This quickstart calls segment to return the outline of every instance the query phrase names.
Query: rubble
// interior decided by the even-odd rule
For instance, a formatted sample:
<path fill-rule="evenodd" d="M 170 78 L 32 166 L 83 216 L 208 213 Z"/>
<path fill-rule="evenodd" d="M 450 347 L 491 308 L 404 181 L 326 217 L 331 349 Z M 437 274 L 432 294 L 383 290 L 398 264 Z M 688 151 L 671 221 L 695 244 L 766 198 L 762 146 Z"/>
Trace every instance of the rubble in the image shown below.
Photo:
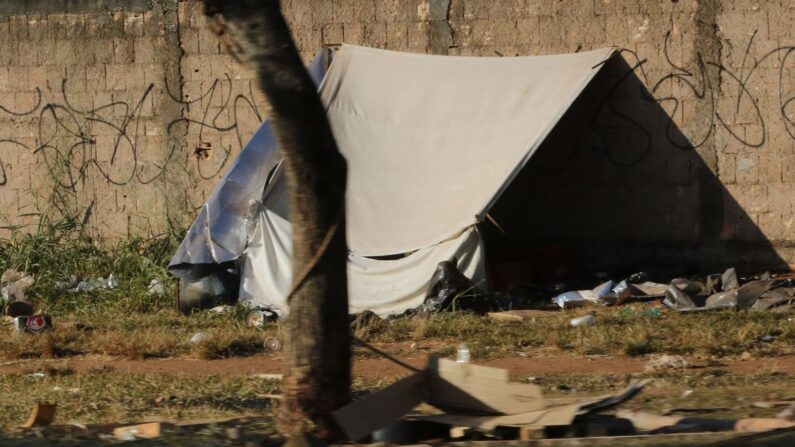
<path fill-rule="evenodd" d="M 754 278 L 746 279 L 738 278 L 735 268 L 729 268 L 721 274 L 706 275 L 705 281 L 680 277 L 672 279 L 668 284 L 659 283 L 646 280 L 647 275 L 643 273 L 632 275 L 613 286 L 613 281 L 604 282 L 592 290 L 579 290 L 562 292 L 551 299 L 561 310 L 591 304 L 606 306 L 618 306 L 633 301 L 655 302 L 658 298 L 664 306 L 682 312 L 695 312 L 726 309 L 779 310 L 788 309 L 795 304 L 795 277 L 791 275 L 773 275 L 768 273 Z"/>

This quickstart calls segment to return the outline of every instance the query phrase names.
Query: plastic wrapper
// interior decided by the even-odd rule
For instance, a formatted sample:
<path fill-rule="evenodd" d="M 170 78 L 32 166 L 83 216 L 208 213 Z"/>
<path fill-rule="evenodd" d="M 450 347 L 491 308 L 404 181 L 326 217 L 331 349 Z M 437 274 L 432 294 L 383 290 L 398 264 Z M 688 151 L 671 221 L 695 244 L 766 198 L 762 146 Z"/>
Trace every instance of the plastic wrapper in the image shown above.
<path fill-rule="evenodd" d="M 456 260 L 454 259 L 439 263 L 431 279 L 425 300 L 422 306 L 422 310 L 429 312 L 438 312 L 455 305 L 456 298 L 475 290 L 471 281 L 458 270 Z"/>
<path fill-rule="evenodd" d="M 569 291 L 552 298 L 552 302 L 556 304 L 561 308 L 570 308 L 579 307 L 583 305 L 587 302 L 578 291 Z"/>
<path fill-rule="evenodd" d="M 672 284 L 667 289 L 662 303 L 666 306 L 673 309 L 688 309 L 696 306 L 691 297 L 678 287 Z"/>

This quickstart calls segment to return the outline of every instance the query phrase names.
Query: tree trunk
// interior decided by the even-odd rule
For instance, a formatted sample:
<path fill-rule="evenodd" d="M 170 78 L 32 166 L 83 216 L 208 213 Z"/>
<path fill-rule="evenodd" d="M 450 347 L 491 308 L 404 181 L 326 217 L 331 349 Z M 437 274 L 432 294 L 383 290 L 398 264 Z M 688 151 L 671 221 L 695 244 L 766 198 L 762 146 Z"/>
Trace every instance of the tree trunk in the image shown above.
<path fill-rule="evenodd" d="M 290 213 L 293 230 L 293 291 L 289 299 L 290 315 L 287 321 L 288 334 L 285 346 L 285 367 L 281 427 L 286 436 L 309 430 L 322 437 L 335 437 L 338 433 L 330 412 L 349 402 L 351 374 L 347 292 L 347 247 L 345 237 L 344 197 L 346 184 L 346 162 L 337 149 L 323 106 L 300 58 L 280 9 L 279 0 L 205 0 L 205 13 L 211 18 L 218 37 L 235 56 L 256 68 L 259 83 L 272 108 L 270 118 L 273 130 L 283 155 L 288 184 Z"/>

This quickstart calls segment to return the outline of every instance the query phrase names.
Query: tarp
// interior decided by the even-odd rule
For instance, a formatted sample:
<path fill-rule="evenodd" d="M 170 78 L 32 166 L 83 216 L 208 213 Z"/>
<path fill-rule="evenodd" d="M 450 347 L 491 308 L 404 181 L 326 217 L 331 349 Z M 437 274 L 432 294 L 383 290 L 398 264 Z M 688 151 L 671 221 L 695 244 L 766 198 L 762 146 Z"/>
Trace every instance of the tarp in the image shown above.
<path fill-rule="evenodd" d="M 260 210 L 263 193 L 269 175 L 281 160 L 274 135 L 267 119 L 248 142 L 223 178 L 219 182 L 207 202 L 203 205 L 181 244 L 169 263 L 169 267 L 175 274 L 180 275 L 195 265 L 204 264 L 218 264 L 237 260 L 242 256 L 256 227 L 256 217 Z M 323 54 L 321 51 L 307 67 L 310 77 L 318 86 L 326 73 Z"/>
<path fill-rule="evenodd" d="M 476 227 L 469 227 L 451 239 L 416 251 L 398 259 L 383 260 L 370 258 L 350 253 L 348 265 L 349 305 L 351 314 L 369 310 L 381 316 L 395 315 L 422 305 L 434 270 L 440 262 L 455 259 L 459 270 L 479 287 L 484 288 L 486 277 L 482 242 Z M 268 307 L 284 318 L 289 312 L 285 295 L 289 293 L 292 277 L 292 235 L 287 203 L 286 180 L 280 171 L 267 188 L 261 210 L 257 217 L 256 229 L 245 252 L 240 289 L 240 299 L 253 305 Z"/>
<path fill-rule="evenodd" d="M 574 54 L 507 58 L 483 58 L 422 55 L 343 45 L 336 53 L 319 89 L 338 146 L 348 162 L 348 186 L 346 200 L 347 236 L 350 250 L 349 293 L 352 311 L 368 309 L 383 315 L 400 312 L 420 304 L 436 264 L 457 254 L 461 271 L 477 280 L 483 277 L 482 241 L 474 228 L 614 50 L 609 48 Z M 283 181 L 274 169 L 280 159 L 267 121 L 246 147 L 200 213 L 170 265 L 173 270 L 199 263 L 216 263 L 244 257 L 244 270 L 241 295 L 255 303 L 282 305 L 290 279 L 290 227 Z M 320 57 L 309 67 L 315 81 L 324 75 Z M 370 258 L 410 253 L 398 259 L 380 260 Z M 270 174 L 272 180 L 263 196 L 265 181 Z"/>
<path fill-rule="evenodd" d="M 508 58 L 434 56 L 343 45 L 337 53 L 322 85 L 321 92 L 338 146 L 348 162 L 348 189 L 346 207 L 349 247 L 355 254 L 377 256 L 407 252 L 436 244 L 479 222 L 483 214 L 515 176 L 583 89 L 614 50 L 610 48 L 574 54 Z"/>

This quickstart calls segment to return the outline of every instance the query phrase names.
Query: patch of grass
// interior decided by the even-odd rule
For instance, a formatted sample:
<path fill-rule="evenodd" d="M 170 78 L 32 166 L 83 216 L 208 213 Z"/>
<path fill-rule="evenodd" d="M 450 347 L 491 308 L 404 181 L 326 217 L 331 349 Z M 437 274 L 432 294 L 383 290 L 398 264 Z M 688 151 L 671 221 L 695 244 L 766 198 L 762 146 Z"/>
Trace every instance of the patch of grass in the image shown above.
<path fill-rule="evenodd" d="M 280 393 L 280 383 L 251 377 L 207 376 L 187 376 L 163 374 L 134 375 L 106 369 L 84 374 L 75 374 L 68 370 L 51 370 L 43 377 L 30 377 L 25 374 L 0 375 L 0 427 L 5 434 L 0 436 L 3 445 L 73 445 L 106 445 L 108 441 L 91 437 L 68 439 L 23 437 L 17 428 L 37 402 L 55 402 L 59 405 L 55 424 L 74 422 L 86 424 L 107 423 L 137 423 L 147 419 L 178 420 L 250 416 L 260 418 L 257 424 L 243 424 L 243 432 L 259 440 L 280 441 L 275 433 L 274 402 L 265 395 Z M 687 370 L 683 371 L 632 375 L 614 374 L 554 374 L 534 378 L 532 382 L 541 386 L 546 397 L 582 397 L 602 394 L 624 388 L 632 379 L 653 378 L 653 382 L 638 396 L 620 407 L 657 413 L 671 411 L 675 414 L 698 416 L 699 412 L 676 413 L 675 409 L 705 408 L 703 416 L 717 418 L 770 417 L 778 410 L 752 405 L 758 401 L 776 401 L 791 398 L 789 392 L 795 385 L 795 375 L 764 371 L 752 374 L 739 374 Z M 225 437 L 223 429 L 210 427 L 200 432 L 180 435 L 168 434 L 158 440 L 141 442 L 145 445 L 237 445 Z M 398 379 L 394 377 L 374 379 L 354 378 L 353 393 L 358 396 L 383 388 Z"/>
<path fill-rule="evenodd" d="M 265 338 L 261 330 L 252 329 L 246 330 L 232 331 L 221 329 L 215 329 L 207 333 L 207 338 L 195 344 L 193 348 L 193 353 L 198 357 L 204 359 L 216 359 L 240 356 L 246 356 L 268 351 L 264 346 Z M 271 334 L 278 340 L 278 334 Z M 280 339 L 278 343 L 283 343 Z"/>
<path fill-rule="evenodd" d="M 247 426 L 245 431 L 261 439 L 275 437 L 274 401 L 264 395 L 279 393 L 280 382 L 242 377 L 208 376 L 186 376 L 162 374 L 140 375 L 112 372 L 99 372 L 94 374 L 50 375 L 40 378 L 23 375 L 0 375 L 0 426 L 3 432 L 13 435 L 22 446 L 36 439 L 32 436 L 22 436 L 17 427 L 26 420 L 34 404 L 45 402 L 58 404 L 55 424 L 81 423 L 86 424 L 109 423 L 140 423 L 146 419 L 181 420 L 251 416 L 260 418 L 256 425 Z M 194 440 L 188 445 L 222 445 L 229 442 L 222 429 L 210 429 L 200 433 L 181 437 Z M 59 445 L 59 441 L 68 445 L 71 439 L 60 436 L 47 438 L 39 445 Z M 94 435 L 81 440 L 71 445 L 106 444 Z M 11 440 L 0 435 L 0 445 L 12 445 Z M 166 437 L 158 441 L 170 446 L 170 438 Z"/>
<path fill-rule="evenodd" d="M 105 251 L 75 229 L 65 225 L 44 227 L 38 235 L 19 235 L 0 243 L 0 269 L 12 268 L 34 274 L 35 283 L 29 293 L 39 309 L 53 316 L 56 331 L 45 335 L 14 337 L 9 326 L 0 327 L 0 357 L 11 359 L 37 357 L 64 357 L 86 354 L 96 354 L 138 359 L 188 355 L 203 358 L 220 358 L 265 352 L 262 342 L 269 336 L 280 337 L 279 325 L 269 325 L 263 329 L 247 328 L 244 323 L 245 308 L 239 307 L 228 313 L 197 312 L 189 316 L 178 315 L 174 309 L 175 280 L 168 274 L 166 266 L 180 239 L 176 234 L 148 240 L 133 238 Z M 643 312 L 626 311 L 626 307 L 596 309 L 596 325 L 572 327 L 568 321 L 583 311 L 552 311 L 531 321 L 519 322 L 498 322 L 466 312 L 449 313 L 390 320 L 367 319 L 356 323 L 352 329 L 356 336 L 374 344 L 386 345 L 415 342 L 419 345 L 428 346 L 438 355 L 451 356 L 459 343 L 467 343 L 474 359 L 529 353 L 540 349 L 563 354 L 640 356 L 657 353 L 715 356 L 739 355 L 747 351 L 756 356 L 772 356 L 795 352 L 795 313 L 728 311 L 694 314 L 681 314 L 663 310 L 661 317 L 643 316 Z M 75 293 L 59 289 L 56 283 L 74 275 L 82 279 L 105 277 L 113 273 L 119 284 L 117 289 Z M 146 288 L 154 278 L 166 284 L 167 292 L 164 296 L 151 295 Z M 187 341 L 199 330 L 212 334 L 206 343 L 192 344 Z M 93 329 L 85 330 L 69 323 L 80 323 Z M 773 336 L 772 341 L 763 341 L 764 336 Z M 636 310 L 646 307 L 635 304 Z"/>
<path fill-rule="evenodd" d="M 794 313 L 742 311 L 725 311 L 696 314 L 681 314 L 664 310 L 661 317 L 630 317 L 621 312 L 622 308 L 599 308 L 594 326 L 571 327 L 568 321 L 578 313 L 571 311 L 550 311 L 549 315 L 525 322 L 498 322 L 469 313 L 449 313 L 403 319 L 392 320 L 367 333 L 367 341 L 375 343 L 416 342 L 437 342 L 446 346 L 448 351 L 463 342 L 467 344 L 474 358 L 488 358 L 542 349 L 553 349 L 561 352 L 582 355 L 604 354 L 638 356 L 656 353 L 687 355 L 738 355 L 748 351 L 755 355 L 770 356 L 793 352 L 795 325 Z M 762 341 L 766 335 L 774 336 L 772 341 Z"/>
<path fill-rule="evenodd" d="M 0 357 L 9 360 L 29 358 L 58 358 L 76 355 L 94 354 L 136 359 L 159 358 L 179 356 L 191 356 L 209 359 L 269 352 L 263 345 L 267 337 L 275 337 L 283 343 L 279 324 L 270 324 L 263 328 L 248 328 L 236 313 L 225 314 L 199 313 L 189 316 L 179 315 L 168 309 L 150 314 L 138 313 L 87 315 L 79 322 L 91 328 L 90 330 L 79 329 L 73 324 L 76 320 L 69 314 L 55 317 L 55 330 L 41 334 L 17 334 L 8 326 L 0 327 Z M 191 343 L 190 339 L 196 332 L 207 332 L 207 339 L 200 343 Z"/>

